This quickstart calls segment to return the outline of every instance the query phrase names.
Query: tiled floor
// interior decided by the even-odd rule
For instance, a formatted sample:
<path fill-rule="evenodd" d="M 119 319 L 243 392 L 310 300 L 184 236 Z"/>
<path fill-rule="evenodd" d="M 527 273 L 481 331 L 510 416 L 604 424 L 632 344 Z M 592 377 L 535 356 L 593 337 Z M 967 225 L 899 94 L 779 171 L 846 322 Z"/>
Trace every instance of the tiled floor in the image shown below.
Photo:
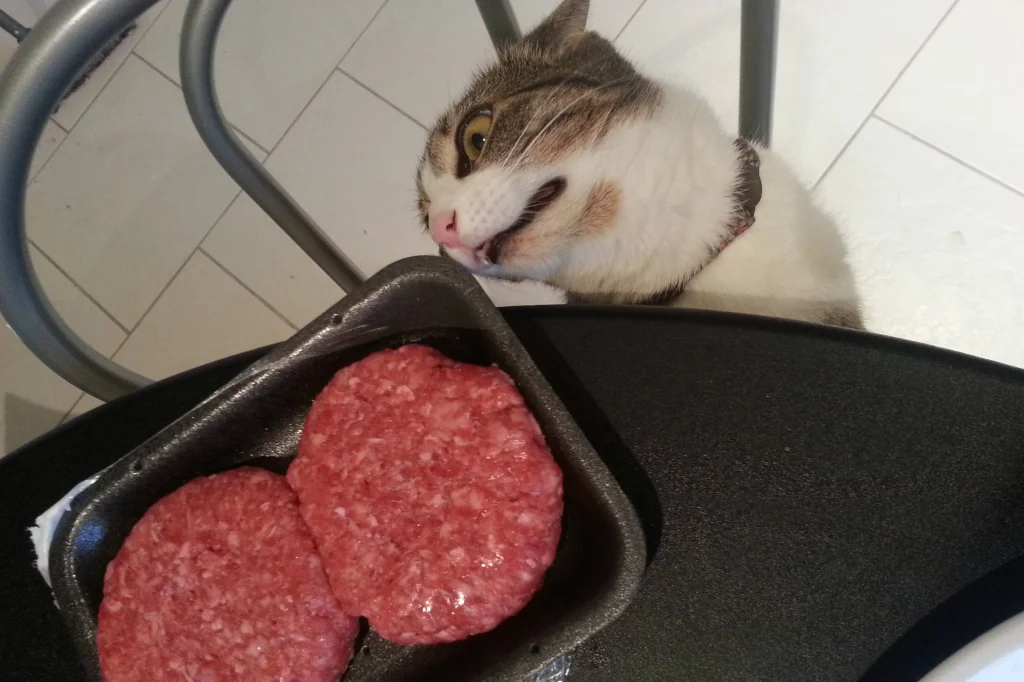
<path fill-rule="evenodd" d="M 1024 366 L 1024 126 L 1024 43 L 1018 39 L 1024 15 L 1021 0 L 782 0 L 775 144 L 839 219 L 848 238 L 872 329 Z M 147 15 L 136 32 L 53 117 L 38 150 L 27 204 L 33 256 L 47 291 L 70 324 L 98 349 L 140 373 L 159 378 L 210 360 L 285 337 L 341 296 L 340 291 L 244 196 L 210 156 L 189 122 L 178 84 L 177 41 L 185 0 L 165 0 Z M 402 256 L 432 251 L 414 219 L 412 178 L 426 126 L 493 50 L 470 0 L 239 0 L 228 14 L 215 71 L 226 113 L 253 151 L 363 270 L 369 273 Z M 702 91 L 731 126 L 736 114 L 740 0 L 593 0 L 591 23 L 649 71 Z M 10 450 L 97 403 L 51 374 L 22 347 L 8 328 L 0 328 L 0 447 Z M 549 290 L 505 285 L 490 287 L 500 303 L 558 300 Z M 512 0 L 523 25 L 536 23 L 556 0 Z M 0 0 L 0 6 L 29 24 L 31 0 Z M 0 35 L 0 66 L 9 58 L 14 42 Z"/>

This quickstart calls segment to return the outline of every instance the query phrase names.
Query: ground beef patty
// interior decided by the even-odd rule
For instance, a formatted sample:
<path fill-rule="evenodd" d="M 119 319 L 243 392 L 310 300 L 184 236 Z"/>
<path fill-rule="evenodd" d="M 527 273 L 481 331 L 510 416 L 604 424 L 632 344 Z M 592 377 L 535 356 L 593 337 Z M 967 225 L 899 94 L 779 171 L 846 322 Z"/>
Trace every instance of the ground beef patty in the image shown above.
<path fill-rule="evenodd" d="M 351 657 L 359 620 L 344 613 L 333 596 L 312 538 L 299 515 L 296 496 L 283 477 L 257 468 L 242 468 L 192 481 L 156 503 L 136 525 L 106 572 L 103 600 L 98 614 L 97 644 L 104 682 L 145 681 L 206 682 L 253 681 L 336 682 Z"/>
<path fill-rule="evenodd" d="M 457 363 L 428 347 L 413 345 L 374 354 L 340 371 L 316 399 L 305 424 L 298 455 L 286 475 L 299 496 L 301 513 L 315 536 L 332 586 L 345 611 L 366 616 L 379 635 L 404 645 L 449 642 L 489 630 L 521 609 L 539 588 L 556 551 L 562 514 L 562 478 L 536 422 L 508 376 L 498 369 Z"/>

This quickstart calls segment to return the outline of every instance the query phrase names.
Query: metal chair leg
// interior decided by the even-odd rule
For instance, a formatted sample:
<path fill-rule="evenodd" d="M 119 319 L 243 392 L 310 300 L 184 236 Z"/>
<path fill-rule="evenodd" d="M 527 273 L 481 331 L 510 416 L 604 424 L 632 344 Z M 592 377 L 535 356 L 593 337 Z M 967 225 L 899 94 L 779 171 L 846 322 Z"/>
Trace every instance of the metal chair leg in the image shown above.
<path fill-rule="evenodd" d="M 25 228 L 25 197 L 30 161 L 49 115 L 85 64 L 127 26 L 159 0 L 63 0 L 44 15 L 28 34 L 0 77 L 0 313 L 26 346 L 58 375 L 91 394 L 107 401 L 145 385 L 148 380 L 100 355 L 64 324 L 43 292 L 30 261 Z M 217 31 L 230 0 L 191 0 L 187 16 L 182 57 L 182 79 L 192 117 L 211 150 L 233 177 L 332 278 L 347 290 L 363 280 L 359 272 L 245 150 L 230 131 L 219 108 L 213 87 L 212 58 Z M 743 0 L 741 59 L 740 134 L 766 145 L 770 142 L 778 11 L 777 0 Z M 521 36 L 508 0 L 475 0 L 496 48 Z M 3 26 L 18 32 L 18 26 Z"/>
<path fill-rule="evenodd" d="M 149 380 L 117 364 L 94 350 L 63 322 L 43 292 L 31 263 L 25 231 L 25 193 L 32 156 L 48 117 L 83 66 L 126 27 L 159 0 L 63 0 L 45 14 L 27 36 L 0 77 L 0 314 L 30 350 L 64 380 L 101 399 L 110 400 L 148 384 Z M 230 0 L 193 0 L 188 10 L 183 39 L 182 79 L 190 114 L 211 151 L 242 188 L 346 291 L 364 281 L 362 275 L 239 143 L 224 120 L 213 89 L 212 62 L 215 37 Z"/>
<path fill-rule="evenodd" d="M 28 28 L 19 23 L 15 18 L 0 9 L 0 28 L 14 37 L 19 44 L 28 33 Z"/>
<path fill-rule="evenodd" d="M 518 41 L 522 35 L 509 0 L 476 0 L 477 7 L 496 50 L 500 50 L 503 46 Z"/>
<path fill-rule="evenodd" d="M 771 143 L 778 19 L 778 0 L 742 0 L 741 37 L 739 131 L 741 137 L 750 141 L 755 141 L 767 147 Z"/>
<path fill-rule="evenodd" d="M 366 279 L 358 269 L 295 201 L 247 151 L 232 131 L 223 114 L 215 93 L 213 72 L 214 50 L 219 30 L 231 0 L 190 0 L 185 14 L 179 55 L 182 86 L 190 115 L 200 135 L 216 159 L 239 185 L 317 265 L 345 291 L 351 291 Z"/>
<path fill-rule="evenodd" d="M 0 313 L 26 346 L 56 373 L 79 388 L 107 401 L 145 385 L 149 380 L 118 365 L 93 349 L 63 322 L 43 292 L 30 260 L 25 229 L 25 196 L 31 158 L 49 116 L 86 63 L 138 16 L 155 4 L 158 0 L 63 0 L 51 8 L 30 31 L 0 76 Z"/>

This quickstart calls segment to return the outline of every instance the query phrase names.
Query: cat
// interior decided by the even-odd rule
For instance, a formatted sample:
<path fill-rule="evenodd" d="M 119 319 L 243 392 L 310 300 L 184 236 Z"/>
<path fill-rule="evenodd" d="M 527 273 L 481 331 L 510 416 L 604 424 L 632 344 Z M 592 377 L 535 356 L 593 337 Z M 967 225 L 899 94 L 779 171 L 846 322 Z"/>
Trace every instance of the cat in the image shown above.
<path fill-rule="evenodd" d="M 765 315 L 863 329 L 858 297 L 840 233 L 785 164 L 766 148 L 728 136 L 707 104 L 690 91 L 642 76 L 605 38 L 586 30 L 588 1 L 566 0 L 524 38 L 499 50 L 497 62 L 479 72 L 462 98 L 440 117 L 430 133 L 417 173 L 418 210 L 424 226 L 441 251 L 476 274 L 513 281 L 536 280 L 564 290 L 570 302 L 659 304 Z"/>

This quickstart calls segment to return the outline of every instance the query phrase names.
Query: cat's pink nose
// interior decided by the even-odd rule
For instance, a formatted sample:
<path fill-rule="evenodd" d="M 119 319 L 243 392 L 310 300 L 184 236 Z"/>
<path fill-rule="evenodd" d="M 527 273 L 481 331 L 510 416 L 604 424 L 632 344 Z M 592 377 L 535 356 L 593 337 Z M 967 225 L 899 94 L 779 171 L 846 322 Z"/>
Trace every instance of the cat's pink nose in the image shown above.
<path fill-rule="evenodd" d="M 435 216 L 430 220 L 429 231 L 431 237 L 438 245 L 456 248 L 465 247 L 457 232 L 456 215 L 454 211 L 446 211 Z"/>

